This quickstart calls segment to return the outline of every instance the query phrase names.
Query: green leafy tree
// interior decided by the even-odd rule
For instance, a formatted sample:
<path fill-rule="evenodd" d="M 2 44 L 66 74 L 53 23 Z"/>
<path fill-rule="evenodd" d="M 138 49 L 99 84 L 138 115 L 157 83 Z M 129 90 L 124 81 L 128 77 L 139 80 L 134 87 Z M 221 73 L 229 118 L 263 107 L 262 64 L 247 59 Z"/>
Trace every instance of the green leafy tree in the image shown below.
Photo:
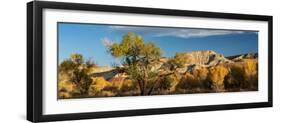
<path fill-rule="evenodd" d="M 88 74 L 91 67 L 95 65 L 93 62 L 87 61 L 86 62 L 81 54 L 72 54 L 69 59 L 67 59 L 62 62 L 61 63 L 59 67 L 59 72 L 67 75 L 69 79 L 69 81 L 73 82 L 76 86 L 78 90 L 80 95 L 87 95 L 89 87 L 92 81 L 89 74 Z"/>
<path fill-rule="evenodd" d="M 121 58 L 123 62 L 122 63 L 123 67 L 121 68 L 124 72 L 128 74 L 130 79 L 134 81 L 138 84 L 140 90 L 140 94 L 143 95 L 150 95 L 155 87 L 157 86 L 162 79 L 170 73 L 164 73 L 160 72 L 160 68 L 156 68 L 156 65 L 159 64 L 159 58 L 161 58 L 162 53 L 161 49 L 154 44 L 155 43 L 148 42 L 146 43 L 141 36 L 131 32 L 123 36 L 122 41 L 119 43 L 114 43 L 108 47 L 111 54 L 113 56 L 117 58 Z M 173 66 L 178 66 L 178 64 L 177 64 Z"/>
<path fill-rule="evenodd" d="M 142 37 L 134 33 L 129 33 L 126 35 L 124 35 L 122 41 L 119 43 L 113 43 L 110 47 L 109 45 L 109 50 L 112 56 L 123 59 L 122 68 L 124 72 L 126 72 L 133 81 L 137 82 L 140 90 L 140 94 L 143 95 L 149 95 L 154 84 L 157 78 L 157 71 L 153 70 L 154 65 L 153 65 L 161 56 L 161 49 L 154 44 L 149 42 L 145 43 Z"/>

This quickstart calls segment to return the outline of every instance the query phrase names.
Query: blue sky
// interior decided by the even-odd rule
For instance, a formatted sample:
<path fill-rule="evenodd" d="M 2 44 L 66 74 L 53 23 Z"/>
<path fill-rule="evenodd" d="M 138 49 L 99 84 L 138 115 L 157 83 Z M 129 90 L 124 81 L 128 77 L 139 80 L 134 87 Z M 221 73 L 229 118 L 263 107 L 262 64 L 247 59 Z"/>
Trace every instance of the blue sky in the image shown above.
<path fill-rule="evenodd" d="M 60 62 L 69 57 L 73 53 L 78 53 L 82 54 L 86 59 L 90 59 L 95 61 L 98 65 L 103 66 L 109 66 L 115 63 L 119 63 L 120 59 L 113 58 L 107 51 L 106 47 L 103 42 L 120 42 L 123 35 L 129 32 L 134 32 L 142 36 L 146 42 L 153 42 L 163 50 L 163 56 L 168 57 L 172 57 L 177 52 L 185 52 L 199 50 L 213 50 L 218 53 L 228 56 L 242 54 L 252 52 L 258 52 L 258 32 L 250 31 L 219 30 L 209 29 L 180 28 L 151 27 L 143 26 L 131 26 L 92 24 L 59 23 L 58 26 L 59 59 Z"/>

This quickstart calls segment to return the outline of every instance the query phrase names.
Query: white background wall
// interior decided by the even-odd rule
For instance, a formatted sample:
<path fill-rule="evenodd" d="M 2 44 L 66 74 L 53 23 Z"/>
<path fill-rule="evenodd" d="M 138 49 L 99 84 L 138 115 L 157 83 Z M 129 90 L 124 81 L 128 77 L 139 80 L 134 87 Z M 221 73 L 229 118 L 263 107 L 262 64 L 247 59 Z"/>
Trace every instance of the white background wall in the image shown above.
<path fill-rule="evenodd" d="M 185 122 L 208 123 L 216 122 L 217 123 L 231 123 L 254 122 L 269 122 L 271 121 L 280 122 L 281 106 L 281 83 L 281 78 L 279 74 L 281 73 L 281 61 L 281 55 L 277 52 L 281 53 L 281 39 L 280 35 L 281 31 L 280 22 L 281 22 L 280 5 L 277 0 L 273 1 L 265 0 L 189 0 L 87 0 L 96 3 L 101 4 L 134 6 L 162 8 L 206 11 L 223 12 L 252 14 L 257 14 L 274 15 L 274 35 L 273 39 L 274 45 L 274 76 L 274 108 L 269 108 L 249 109 L 225 111 L 215 111 L 209 112 L 189 113 L 162 115 L 144 116 L 102 119 L 92 120 L 86 120 L 72 121 L 78 123 L 102 122 L 109 123 L 115 122 L 130 123 L 159 122 L 163 123 L 178 122 Z M 14 123 L 21 123 L 28 122 L 25 120 L 26 104 L 26 3 L 30 0 L 2 0 L 0 6 L 0 68 L 0 122 L 3 123 L 9 122 Z M 80 0 L 83 1 L 88 1 L 86 0 Z"/>

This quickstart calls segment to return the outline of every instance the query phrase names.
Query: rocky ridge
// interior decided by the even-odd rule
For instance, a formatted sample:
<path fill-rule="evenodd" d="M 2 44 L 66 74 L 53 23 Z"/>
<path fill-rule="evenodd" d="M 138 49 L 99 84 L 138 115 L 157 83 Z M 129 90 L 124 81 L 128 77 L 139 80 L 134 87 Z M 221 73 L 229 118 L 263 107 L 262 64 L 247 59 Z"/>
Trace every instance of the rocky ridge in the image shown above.
<path fill-rule="evenodd" d="M 206 50 L 204 51 L 197 51 L 187 52 L 183 52 L 185 56 L 186 59 L 184 67 L 179 69 L 180 74 L 181 73 L 190 72 L 195 69 L 199 69 L 203 67 L 209 67 L 214 66 L 219 64 L 232 63 L 234 62 L 234 60 L 242 59 L 247 57 L 256 58 L 257 56 L 257 54 L 245 54 L 231 57 L 227 58 L 223 56 L 223 55 L 211 50 Z M 110 80 L 119 77 L 127 77 L 121 73 L 118 73 L 114 68 L 106 67 L 95 67 L 97 68 L 93 68 L 91 74 L 92 72 L 93 76 L 103 76 L 106 80 Z M 160 58 L 157 65 L 155 65 L 155 68 L 152 68 L 156 70 L 162 67 L 166 67 L 166 65 L 170 58 L 162 57 L 164 58 Z"/>

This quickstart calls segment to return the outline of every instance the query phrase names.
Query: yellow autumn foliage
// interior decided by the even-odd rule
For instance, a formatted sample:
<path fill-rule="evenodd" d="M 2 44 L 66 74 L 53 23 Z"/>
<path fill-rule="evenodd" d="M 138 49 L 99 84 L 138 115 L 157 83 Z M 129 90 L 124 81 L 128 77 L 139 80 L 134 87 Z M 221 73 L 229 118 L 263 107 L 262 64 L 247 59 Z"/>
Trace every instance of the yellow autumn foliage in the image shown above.
<path fill-rule="evenodd" d="M 105 97 L 108 97 L 115 96 L 115 93 L 111 91 L 102 91 L 95 96 Z"/>
<path fill-rule="evenodd" d="M 177 75 L 171 75 L 167 76 L 167 77 L 170 82 L 170 86 L 169 90 L 171 91 L 175 91 L 176 89 L 176 87 L 179 82 L 181 77 L 180 77 Z"/>
<path fill-rule="evenodd" d="M 112 82 L 112 86 L 116 87 L 119 91 L 122 87 L 124 82 L 125 81 L 112 81 L 111 84 Z"/>
<path fill-rule="evenodd" d="M 112 81 L 112 86 L 114 87 L 119 91 L 124 92 L 129 91 L 137 88 L 135 87 L 137 86 L 136 83 L 135 84 L 132 80 L 126 79 L 122 80 L 116 81 Z"/>
<path fill-rule="evenodd" d="M 245 59 L 244 62 L 244 67 L 245 75 L 246 79 L 250 79 L 248 78 L 250 77 L 257 74 L 258 70 L 258 65 L 256 60 L 250 59 Z"/>
<path fill-rule="evenodd" d="M 235 88 L 249 89 L 253 88 L 257 89 L 258 79 L 258 65 L 257 60 L 253 59 L 243 59 L 243 60 L 237 63 L 230 66 L 230 74 L 225 82 L 226 85 L 230 88 L 237 87 Z"/>
<path fill-rule="evenodd" d="M 181 92 L 185 92 L 187 91 L 192 93 L 193 92 L 199 92 L 203 90 L 210 90 L 211 88 L 211 84 L 208 80 L 207 82 L 206 80 L 209 74 L 209 72 L 208 68 L 204 67 L 199 67 L 197 68 L 192 70 L 191 73 L 185 73 L 185 74 L 181 79 L 179 83 L 178 83 L 176 87 L 176 91 Z"/>
<path fill-rule="evenodd" d="M 224 90 L 224 80 L 225 76 L 229 73 L 229 70 L 225 67 L 223 65 L 219 65 L 217 66 L 216 66 L 209 68 L 209 73 L 207 79 L 208 81 L 212 82 L 213 88 L 214 89 L 218 91 Z"/>
<path fill-rule="evenodd" d="M 89 91 L 88 92 L 90 96 L 93 96 L 102 91 L 105 87 L 112 86 L 112 84 L 104 79 L 103 77 L 97 77 L 93 78 L 93 81 L 89 88 Z"/>
<path fill-rule="evenodd" d="M 59 98 L 70 98 L 72 97 L 72 93 L 76 88 L 74 87 L 76 87 L 73 83 L 66 81 L 60 81 L 58 84 Z"/>
<path fill-rule="evenodd" d="M 137 85 L 134 81 L 130 80 L 124 80 L 122 84 L 122 87 L 119 89 L 123 92 L 129 91 L 133 90 L 136 90 L 137 89 Z"/>
<path fill-rule="evenodd" d="M 208 75 L 209 71 L 206 67 L 201 67 L 197 69 L 193 69 L 192 74 L 197 80 L 202 81 L 206 79 Z"/>
<path fill-rule="evenodd" d="M 187 73 L 183 76 L 185 77 L 182 77 L 180 81 L 177 85 L 176 87 L 176 91 L 184 91 L 194 89 L 200 87 L 200 83 L 198 81 L 192 74 L 188 73 Z"/>

